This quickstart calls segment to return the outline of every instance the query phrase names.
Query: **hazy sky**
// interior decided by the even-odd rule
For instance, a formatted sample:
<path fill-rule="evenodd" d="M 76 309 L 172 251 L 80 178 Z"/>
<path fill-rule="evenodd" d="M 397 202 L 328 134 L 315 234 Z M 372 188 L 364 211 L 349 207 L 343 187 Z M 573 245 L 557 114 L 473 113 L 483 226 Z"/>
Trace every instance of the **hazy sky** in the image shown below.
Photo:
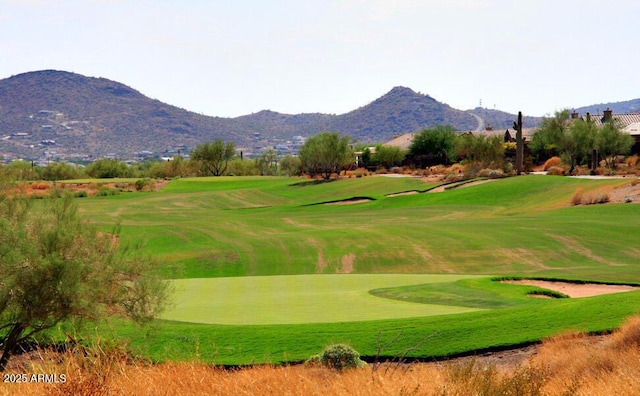
<path fill-rule="evenodd" d="M 284 113 L 319 112 L 340 114 L 363 106 L 401 84 L 459 109 L 471 109 L 479 105 L 527 115 L 542 115 L 563 108 L 640 98 L 640 0 L 295 0 L 0 0 L 0 78 L 34 70 L 55 69 L 115 80 L 163 102 L 208 115 L 230 117 L 268 109 Z"/>

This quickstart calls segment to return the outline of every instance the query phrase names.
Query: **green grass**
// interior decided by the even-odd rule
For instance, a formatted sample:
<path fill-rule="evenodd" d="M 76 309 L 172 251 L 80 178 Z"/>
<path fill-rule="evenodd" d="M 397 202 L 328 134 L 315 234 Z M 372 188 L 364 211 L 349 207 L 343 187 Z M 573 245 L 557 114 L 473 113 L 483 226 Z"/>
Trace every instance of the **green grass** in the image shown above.
<path fill-rule="evenodd" d="M 242 365 L 260 363 L 282 363 L 303 361 L 332 343 L 346 343 L 351 345 L 370 361 L 378 355 L 389 358 L 400 356 L 409 348 L 418 347 L 407 355 L 411 360 L 450 356 L 471 351 L 516 346 L 540 340 L 568 330 L 590 332 L 616 329 L 628 316 L 640 313 L 640 291 L 579 299 L 535 300 L 535 305 L 525 305 L 506 309 L 481 311 L 471 313 L 376 321 L 279 325 L 255 325 L 233 326 L 196 324 L 177 322 L 158 321 L 152 329 L 144 331 L 134 326 L 122 323 L 112 324 L 118 337 L 128 340 L 133 351 L 156 361 L 179 360 L 196 360 L 224 365 Z M 398 340 L 378 352 L 378 345 L 388 345 L 394 338 Z"/>
<path fill-rule="evenodd" d="M 435 288 L 449 285 L 458 280 L 469 278 L 469 276 L 453 275 L 391 275 L 365 274 L 361 275 L 306 275 L 232 278 L 184 279 L 172 281 L 175 290 L 175 304 L 161 317 L 164 319 L 187 322 L 234 325 L 259 324 L 291 324 L 359 321 L 442 315 L 474 311 L 483 307 L 469 307 L 460 299 L 460 304 L 450 301 L 433 299 L 429 302 L 408 302 L 378 298 L 368 293 L 372 288 L 389 287 L 411 284 L 427 283 Z"/>
<path fill-rule="evenodd" d="M 245 299 L 256 295 L 249 285 L 262 276 L 333 274 L 350 271 L 355 274 L 447 274 L 546 277 L 615 282 L 640 282 L 640 248 L 636 245 L 640 234 L 640 204 L 570 206 L 571 195 L 578 189 L 589 191 L 621 185 L 627 180 L 589 180 L 527 175 L 444 192 L 387 197 L 390 193 L 426 189 L 431 186 L 417 179 L 372 177 L 318 183 L 289 178 L 211 178 L 174 180 L 160 192 L 78 200 L 84 214 L 109 231 L 117 221 L 122 226 L 121 239 L 123 245 L 143 244 L 143 250 L 163 263 L 158 271 L 167 278 L 184 279 L 184 284 L 202 283 L 203 288 L 225 282 L 246 288 Z M 198 356 L 207 361 L 228 364 L 303 360 L 331 342 L 349 342 L 364 355 L 374 356 L 378 331 L 393 337 L 401 331 L 404 344 L 389 349 L 391 356 L 434 332 L 438 333 L 413 354 L 417 357 L 437 356 L 537 340 L 569 328 L 592 331 L 616 328 L 626 316 L 638 312 L 639 293 L 545 302 L 525 297 L 527 287 L 499 284 L 480 278 L 433 285 L 426 282 L 374 285 L 356 289 L 378 304 L 430 304 L 481 309 L 485 311 L 413 318 L 393 318 L 397 305 L 385 309 L 390 316 L 352 317 L 336 323 L 349 308 L 354 295 L 341 296 L 334 290 L 321 298 L 335 298 L 336 315 L 317 319 L 315 324 L 267 324 L 313 321 L 304 313 L 306 295 L 289 318 L 272 303 L 262 319 L 257 309 L 250 321 L 238 318 L 224 322 L 223 315 L 233 311 L 214 287 L 210 292 L 218 313 L 198 313 L 216 324 L 199 324 L 160 320 L 151 336 L 126 325 L 115 326 L 117 334 L 131 338 L 134 350 L 158 360 L 192 358 Z M 331 206 L 315 204 L 354 197 L 367 196 L 374 200 L 357 205 Z M 191 278 L 248 277 L 252 278 L 197 280 Z M 196 303 L 186 315 L 198 315 Z M 198 292 L 185 287 L 198 300 Z M 292 287 L 287 298 L 295 299 Z"/>

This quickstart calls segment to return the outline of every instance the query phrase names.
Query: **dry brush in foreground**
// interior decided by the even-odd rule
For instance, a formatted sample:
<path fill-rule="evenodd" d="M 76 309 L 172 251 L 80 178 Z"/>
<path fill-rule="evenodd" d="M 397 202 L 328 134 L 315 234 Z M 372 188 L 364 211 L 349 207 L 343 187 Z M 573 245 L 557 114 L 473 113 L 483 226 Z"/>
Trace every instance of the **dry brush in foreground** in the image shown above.
<path fill-rule="evenodd" d="M 262 366 L 235 370 L 227 370 L 196 362 L 182 363 L 150 364 L 132 360 L 118 348 L 94 348 L 81 354 L 78 350 L 59 354 L 42 350 L 14 360 L 5 373 L 39 373 L 65 375 L 65 383 L 2 383 L 0 394 L 111 395 L 147 394 L 180 395 L 372 395 L 568 395 L 637 395 L 640 385 L 640 316 L 631 319 L 610 337 L 592 337 L 582 334 L 566 333 L 543 342 L 532 357 L 518 365 L 506 367 L 493 365 L 480 358 L 461 359 L 455 362 L 402 365 L 369 365 L 365 368 L 338 371 L 326 368 L 301 365 L 273 367 Z"/>

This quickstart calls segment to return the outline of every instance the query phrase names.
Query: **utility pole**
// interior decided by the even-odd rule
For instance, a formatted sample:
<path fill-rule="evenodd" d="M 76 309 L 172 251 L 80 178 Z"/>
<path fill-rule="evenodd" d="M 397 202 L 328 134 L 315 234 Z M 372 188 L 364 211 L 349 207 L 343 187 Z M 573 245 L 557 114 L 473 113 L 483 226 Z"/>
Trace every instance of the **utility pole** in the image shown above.
<path fill-rule="evenodd" d="M 520 175 L 523 171 L 524 144 L 522 134 L 522 113 L 521 110 L 518 114 L 518 120 L 514 122 L 513 127 L 516 132 L 516 169 L 517 175 Z"/>

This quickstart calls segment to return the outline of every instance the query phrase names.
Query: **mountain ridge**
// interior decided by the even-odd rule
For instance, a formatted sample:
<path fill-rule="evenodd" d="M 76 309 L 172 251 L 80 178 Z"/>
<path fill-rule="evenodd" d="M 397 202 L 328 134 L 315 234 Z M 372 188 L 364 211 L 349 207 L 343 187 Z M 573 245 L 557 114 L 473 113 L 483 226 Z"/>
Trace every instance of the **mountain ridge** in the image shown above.
<path fill-rule="evenodd" d="M 322 131 L 337 131 L 366 143 L 385 142 L 402 133 L 413 132 L 441 124 L 448 124 L 461 131 L 474 131 L 479 127 L 478 117 L 496 130 L 509 128 L 516 116 L 505 112 L 480 108 L 469 110 L 458 110 L 431 97 L 401 86 L 394 87 L 388 92 L 367 104 L 340 115 L 317 113 L 287 114 L 269 110 L 231 118 L 202 115 L 150 98 L 133 88 L 121 83 L 100 77 L 89 77 L 70 72 L 54 70 L 43 70 L 18 74 L 0 81 L 0 157 L 42 158 L 73 157 L 88 159 L 111 155 L 121 158 L 132 158 L 142 152 L 169 155 L 186 151 L 200 143 L 218 138 L 233 142 L 247 154 L 256 153 L 265 147 L 289 140 L 294 136 L 306 137 Z M 525 126 L 535 127 L 541 118 L 525 116 Z"/>

